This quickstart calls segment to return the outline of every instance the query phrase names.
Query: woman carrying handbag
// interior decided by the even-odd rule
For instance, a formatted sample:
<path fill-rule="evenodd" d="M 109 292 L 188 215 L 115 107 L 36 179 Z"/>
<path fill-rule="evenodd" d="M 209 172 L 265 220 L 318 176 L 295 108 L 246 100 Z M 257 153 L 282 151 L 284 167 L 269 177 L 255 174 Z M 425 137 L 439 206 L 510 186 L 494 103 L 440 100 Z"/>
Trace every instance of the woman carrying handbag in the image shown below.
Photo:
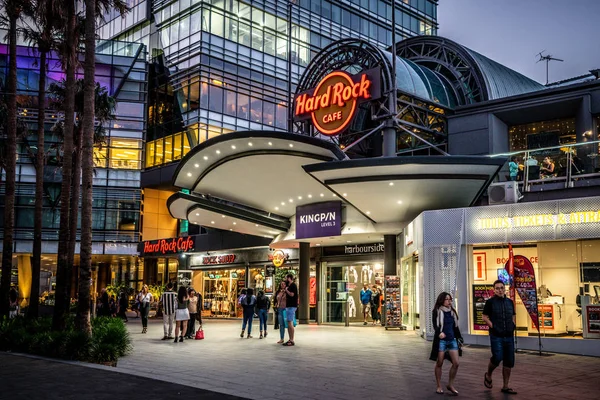
<path fill-rule="evenodd" d="M 449 358 L 452 364 L 449 373 L 449 383 L 445 388 L 454 395 L 458 395 L 459 393 L 454 386 L 454 383 L 459 365 L 459 350 L 463 340 L 458 327 L 458 315 L 452 304 L 452 296 L 446 292 L 442 292 L 437 299 L 432 314 L 432 319 L 435 330 L 430 359 L 436 361 L 435 369 L 436 387 L 436 394 L 444 394 L 441 383 L 442 368 L 444 359 Z"/>

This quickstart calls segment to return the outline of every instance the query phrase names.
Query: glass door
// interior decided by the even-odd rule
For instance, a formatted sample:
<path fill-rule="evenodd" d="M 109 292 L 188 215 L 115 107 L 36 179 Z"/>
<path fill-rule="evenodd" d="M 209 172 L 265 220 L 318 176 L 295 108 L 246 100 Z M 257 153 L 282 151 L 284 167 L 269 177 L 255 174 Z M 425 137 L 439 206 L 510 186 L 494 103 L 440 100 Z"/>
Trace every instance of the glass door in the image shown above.
<path fill-rule="evenodd" d="M 403 324 L 410 330 L 417 328 L 418 323 L 417 294 L 416 257 L 410 256 L 411 257 L 406 257 L 401 260 L 401 290 L 403 314 Z"/>

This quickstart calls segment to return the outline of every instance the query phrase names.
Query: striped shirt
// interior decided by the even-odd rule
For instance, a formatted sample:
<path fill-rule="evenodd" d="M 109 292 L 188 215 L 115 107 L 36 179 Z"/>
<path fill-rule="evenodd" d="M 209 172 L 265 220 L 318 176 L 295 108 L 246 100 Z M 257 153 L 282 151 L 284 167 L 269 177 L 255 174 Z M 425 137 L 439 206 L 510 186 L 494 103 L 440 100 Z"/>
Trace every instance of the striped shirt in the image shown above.
<path fill-rule="evenodd" d="M 178 294 L 173 291 L 165 291 L 161 296 L 161 301 L 163 305 L 163 313 L 167 315 L 169 315 L 174 314 L 177 307 L 177 295 Z"/>

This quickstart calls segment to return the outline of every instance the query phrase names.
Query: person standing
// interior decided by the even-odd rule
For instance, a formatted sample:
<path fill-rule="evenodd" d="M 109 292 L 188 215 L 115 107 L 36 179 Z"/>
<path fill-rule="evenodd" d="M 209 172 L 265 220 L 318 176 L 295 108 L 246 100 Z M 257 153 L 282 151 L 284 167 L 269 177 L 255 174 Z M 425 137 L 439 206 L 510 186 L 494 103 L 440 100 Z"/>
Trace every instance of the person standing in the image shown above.
<path fill-rule="evenodd" d="M 519 172 L 519 166 L 518 159 L 516 156 L 512 156 L 510 161 L 509 164 L 509 177 L 511 181 L 517 181 Z"/>
<path fill-rule="evenodd" d="M 142 333 L 144 334 L 147 333 L 147 329 L 148 319 L 150 308 L 150 304 L 153 300 L 153 296 L 148 290 L 148 285 L 144 284 L 142 290 L 138 296 L 140 304 L 140 312 L 142 320 L 143 329 Z"/>
<path fill-rule="evenodd" d="M 128 298 L 127 292 L 124 288 L 119 295 L 118 304 L 118 316 L 122 318 L 128 323 L 128 319 L 126 313 L 128 306 L 129 301 Z"/>
<path fill-rule="evenodd" d="M 161 296 L 161 301 L 163 309 L 163 327 L 164 335 L 162 340 L 173 339 L 172 332 L 173 334 L 173 324 L 175 320 L 175 316 L 177 307 L 177 294 L 173 290 L 173 283 L 169 282 L 167 285 L 167 289 Z M 177 340 L 176 336 L 174 340 Z"/>
<path fill-rule="evenodd" d="M 372 295 L 372 291 L 368 288 L 367 284 L 364 284 L 364 286 L 360 293 L 360 298 L 362 306 L 363 320 L 363 325 L 367 325 L 367 321 L 368 315 L 370 311 L 370 306 Z"/>
<path fill-rule="evenodd" d="M 285 313 L 286 309 L 286 301 L 287 295 L 285 291 L 286 286 L 286 282 L 282 281 L 278 290 L 275 297 L 275 306 L 277 309 L 277 318 L 279 322 L 280 340 L 276 343 L 281 344 L 285 343 L 284 342 L 286 325 Z"/>
<path fill-rule="evenodd" d="M 270 308 L 271 304 L 270 299 L 266 296 L 262 290 L 260 290 L 256 301 L 257 305 L 256 307 L 258 312 L 260 333 L 260 339 L 262 339 L 264 334 L 265 339 L 267 336 L 267 324 L 268 312 Z"/>
<path fill-rule="evenodd" d="M 293 323 L 294 321 L 296 311 L 299 303 L 298 300 L 298 288 L 294 280 L 294 275 L 290 274 L 287 274 L 286 279 L 286 285 L 285 289 L 286 297 L 286 304 L 285 319 L 287 323 L 289 340 L 282 345 L 287 346 L 295 346 L 295 328 Z"/>
<path fill-rule="evenodd" d="M 454 382 L 459 365 L 459 341 L 462 341 L 462 337 L 458 328 L 458 315 L 452 304 L 452 296 L 446 292 L 442 292 L 437 299 L 432 314 L 432 320 L 435 330 L 430 359 L 436 361 L 434 372 L 437 386 L 436 391 L 437 394 L 443 394 L 444 392 L 441 386 L 441 379 L 443 362 L 447 352 L 452 363 L 449 373 L 449 382 L 446 388 L 455 395 L 459 394 L 454 386 Z"/>
<path fill-rule="evenodd" d="M 199 302 L 198 296 L 193 288 L 188 288 L 188 309 L 190 318 L 188 323 L 187 330 L 185 337 L 188 339 L 193 339 L 195 334 L 195 323 L 197 319 Z"/>
<path fill-rule="evenodd" d="M 373 288 L 371 302 L 371 313 L 373 321 L 373 325 L 375 325 L 380 319 L 379 310 L 381 298 L 381 293 L 376 285 L 373 285 Z"/>
<path fill-rule="evenodd" d="M 492 356 L 488 364 L 487 371 L 484 376 L 484 385 L 488 388 L 492 389 L 492 375 L 494 370 L 502 363 L 503 386 L 501 392 L 508 394 L 517 394 L 517 392 L 509 387 L 509 382 L 511 371 L 515 363 L 514 335 L 516 325 L 515 309 L 513 301 L 505 296 L 505 284 L 500 280 L 494 281 L 494 296 L 486 301 L 483 311 L 483 321 L 488 325 Z"/>
<path fill-rule="evenodd" d="M 176 324 L 175 329 L 175 336 L 174 343 L 177 343 L 178 339 L 177 338 L 179 335 L 179 342 L 183 342 L 184 336 L 187 330 L 187 327 L 190 316 L 188 307 L 189 303 L 188 291 L 184 286 L 180 286 L 178 290 L 176 307 L 175 320 Z"/>
<path fill-rule="evenodd" d="M 17 292 L 15 288 L 11 288 L 9 294 L 9 318 L 13 318 L 17 317 L 19 313 L 18 296 Z"/>
<path fill-rule="evenodd" d="M 106 316 L 106 317 L 110 316 L 110 298 L 108 293 L 106 290 L 106 288 L 101 288 L 100 305 L 99 307 L 100 309 L 99 315 L 102 316 Z"/>
<path fill-rule="evenodd" d="M 255 312 L 256 304 L 256 298 L 253 294 L 253 288 L 247 289 L 245 297 L 241 299 L 240 303 L 243 309 L 243 321 L 242 330 L 240 336 L 243 339 L 246 327 L 248 327 L 248 332 L 247 337 L 248 339 L 252 338 L 251 334 L 253 317 Z"/>

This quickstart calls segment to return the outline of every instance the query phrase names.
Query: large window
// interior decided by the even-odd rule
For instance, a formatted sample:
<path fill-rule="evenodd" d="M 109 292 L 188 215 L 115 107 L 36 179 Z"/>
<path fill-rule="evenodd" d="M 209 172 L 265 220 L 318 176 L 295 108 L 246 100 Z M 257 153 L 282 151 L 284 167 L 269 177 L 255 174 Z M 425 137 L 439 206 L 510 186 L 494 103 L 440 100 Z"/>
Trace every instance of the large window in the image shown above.
<path fill-rule="evenodd" d="M 537 292 L 529 291 L 527 296 L 537 297 L 541 335 L 549 337 L 580 337 L 583 328 L 582 311 L 583 297 L 593 303 L 598 303 L 600 294 L 600 240 L 580 240 L 580 241 L 546 242 L 522 246 L 514 246 L 514 256 L 523 256 L 532 264 L 535 276 Z M 475 246 L 471 248 L 468 272 L 470 285 L 469 295 L 470 299 L 470 331 L 474 334 L 487 334 L 487 328 L 481 318 L 485 300 L 493 295 L 493 282 L 498 279 L 504 280 L 508 294 L 509 280 L 505 267 L 508 260 L 508 250 L 504 245 L 496 246 Z M 537 330 L 524 305 L 520 296 L 516 294 L 516 309 L 517 335 L 522 336 L 537 336 Z"/>

